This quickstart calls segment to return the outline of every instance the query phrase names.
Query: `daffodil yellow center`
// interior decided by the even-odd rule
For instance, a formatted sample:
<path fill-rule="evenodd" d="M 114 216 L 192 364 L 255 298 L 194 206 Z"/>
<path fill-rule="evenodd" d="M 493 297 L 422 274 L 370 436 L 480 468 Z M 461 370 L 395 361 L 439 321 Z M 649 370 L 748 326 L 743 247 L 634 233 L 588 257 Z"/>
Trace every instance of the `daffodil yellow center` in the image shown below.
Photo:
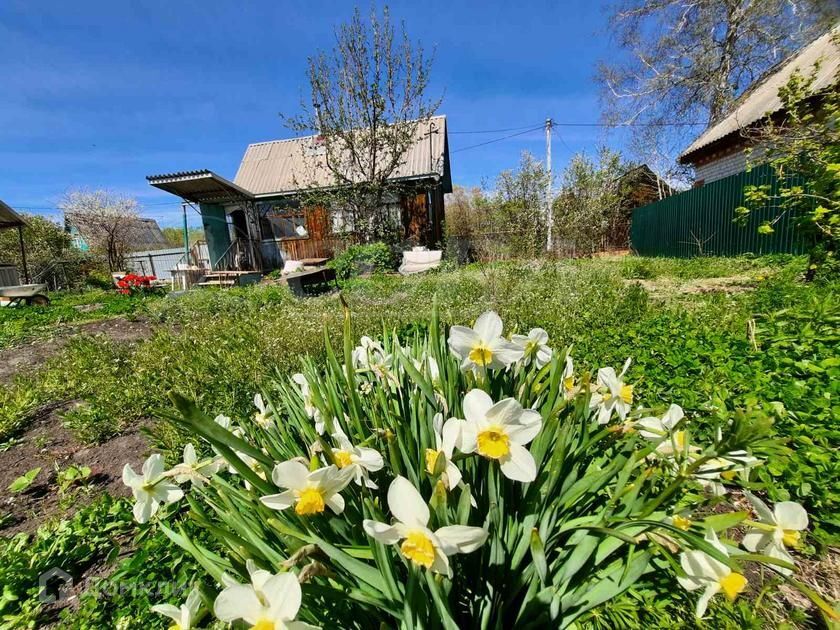
<path fill-rule="evenodd" d="M 423 531 L 410 531 L 402 543 L 400 548 L 404 556 L 416 564 L 427 568 L 431 567 L 434 561 L 435 552 L 433 543 Z"/>
<path fill-rule="evenodd" d="M 721 589 L 730 601 L 735 601 L 738 595 L 746 588 L 747 580 L 744 576 L 738 573 L 732 572 L 719 580 L 719 582 Z"/>
<path fill-rule="evenodd" d="M 323 512 L 325 508 L 325 503 L 324 498 L 320 490 L 316 488 L 306 488 L 300 492 L 295 508 L 296 514 L 304 516 L 316 514 Z"/>
<path fill-rule="evenodd" d="M 483 456 L 492 459 L 499 459 L 507 456 L 510 452 L 509 437 L 499 426 L 492 426 L 478 433 L 477 438 L 477 451 Z"/>
<path fill-rule="evenodd" d="M 720 477 L 725 480 L 732 481 L 730 480 L 734 479 L 738 471 L 733 469 L 731 470 L 724 471 L 720 473 Z"/>
<path fill-rule="evenodd" d="M 437 465 L 437 459 L 441 452 L 433 449 L 426 449 L 425 454 L 426 472 L 431 475 L 435 473 L 436 463 Z"/>
<path fill-rule="evenodd" d="M 338 468 L 344 468 L 351 465 L 353 462 L 350 453 L 340 450 L 338 450 L 333 452 L 335 463 Z"/>
<path fill-rule="evenodd" d="M 568 376 L 570 377 L 567 377 L 563 380 L 564 386 L 567 391 L 571 391 L 574 387 L 574 377 L 572 376 Z"/>
<path fill-rule="evenodd" d="M 679 515 L 673 516 L 673 525 L 678 528 L 684 531 L 688 531 L 692 523 L 693 522 L 689 519 Z"/>
<path fill-rule="evenodd" d="M 801 533 L 796 530 L 784 529 L 783 534 L 782 540 L 784 545 L 790 547 L 794 547 L 798 545 L 801 537 Z"/>
<path fill-rule="evenodd" d="M 673 439 L 675 446 L 679 449 L 684 449 L 685 445 L 685 431 L 678 431 L 673 433 Z"/>
<path fill-rule="evenodd" d="M 620 397 L 627 405 L 632 404 L 633 398 L 633 385 L 623 385 L 620 392 Z"/>
<path fill-rule="evenodd" d="M 251 628 L 251 630 L 275 630 L 276 627 L 274 621 L 269 620 L 265 619 L 259 619 Z"/>
<path fill-rule="evenodd" d="M 169 626 L 168 630 L 182 630 L 182 628 L 180 624 L 178 623 L 174 623 Z"/>
<path fill-rule="evenodd" d="M 492 350 L 484 344 L 479 344 L 471 350 L 468 356 L 471 362 L 481 366 L 485 366 L 491 363 L 493 356 Z"/>

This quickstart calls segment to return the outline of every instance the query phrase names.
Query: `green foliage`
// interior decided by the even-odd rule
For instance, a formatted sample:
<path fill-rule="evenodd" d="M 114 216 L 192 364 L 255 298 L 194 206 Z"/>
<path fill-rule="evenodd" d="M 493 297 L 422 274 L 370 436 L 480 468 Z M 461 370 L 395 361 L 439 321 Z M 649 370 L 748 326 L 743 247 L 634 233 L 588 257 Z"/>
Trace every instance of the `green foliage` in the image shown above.
<path fill-rule="evenodd" d="M 815 98 L 813 87 L 817 69 L 808 76 L 804 76 L 797 70 L 779 91 L 785 114 L 781 121 L 770 120 L 758 133 L 758 140 L 764 150 L 762 159 L 769 162 L 778 180 L 777 189 L 767 185 L 745 187 L 745 205 L 736 209 L 736 220 L 744 222 L 753 210 L 764 207 L 772 207 L 775 215 L 758 226 L 759 234 L 773 234 L 774 226 L 786 215 L 792 215 L 803 235 L 811 244 L 808 278 L 812 278 L 822 269 L 827 272 L 837 271 L 840 236 L 840 78 Z M 840 36 L 835 34 L 835 44 Z"/>
<path fill-rule="evenodd" d="M 200 568 L 190 555 L 172 544 L 164 534 L 146 530 L 139 539 L 137 549 L 118 564 L 108 576 L 94 582 L 80 597 L 77 609 L 65 609 L 61 616 L 61 627 L 67 630 L 96 630 L 102 628 L 140 628 L 161 629 L 171 627 L 166 618 L 151 610 L 151 606 L 162 603 L 181 604 L 190 588 L 200 574 Z"/>
<path fill-rule="evenodd" d="M 163 528 L 174 542 L 191 552 L 216 582 L 223 572 L 249 582 L 244 566 L 247 559 L 274 573 L 297 566 L 307 577 L 301 617 L 327 626 L 364 627 L 375 625 L 465 627 L 567 627 L 592 608 L 619 595 L 651 571 L 669 571 L 674 560 L 668 544 L 660 544 L 655 537 L 709 552 L 709 544 L 697 535 L 721 515 L 710 516 L 691 533 L 670 525 L 666 516 L 682 509 L 700 513 L 709 500 L 696 490 L 693 474 L 712 460 L 725 469 L 727 453 L 761 447 L 764 429 L 741 415 L 719 425 L 724 434 L 697 451 L 697 455 L 657 466 L 652 444 L 620 423 L 602 426 L 589 403 L 589 374 L 583 374 L 576 394 L 564 378 L 565 354 L 559 351 L 545 368 L 519 366 L 484 376 L 461 372 L 434 313 L 427 334 L 401 339 L 389 333 L 372 349 L 354 348 L 347 318 L 342 353 L 327 345 L 324 369 L 305 361 L 306 391 L 284 379 L 271 384 L 267 419 L 237 422 L 237 431 L 223 429 L 180 396 L 175 398 L 185 430 L 209 443 L 240 476 L 212 479 L 210 483 L 190 490 L 190 517 L 225 551 L 222 556 L 204 550 L 182 531 Z M 463 487 L 447 486 L 445 455 L 430 464 L 429 455 L 441 447 L 432 430 L 435 413 L 469 418 L 465 396 L 484 389 L 496 402 L 514 395 L 523 408 L 540 412 L 542 426 L 528 449 L 536 464 L 536 479 L 526 485 L 504 477 L 495 462 L 464 452 L 451 457 L 463 474 Z M 480 527 L 490 532 L 481 549 L 451 556 L 452 575 L 433 576 L 393 551 L 366 536 L 361 526 L 363 518 L 389 523 L 388 513 L 402 520 L 387 482 L 398 475 L 430 501 L 430 530 L 453 525 Z M 268 478 L 275 463 L 302 457 L 312 470 L 339 460 L 336 449 L 347 449 L 334 433 L 341 431 L 353 444 L 370 446 L 384 456 L 386 470 L 370 476 L 380 488 L 346 486 L 339 516 L 328 513 L 304 516 L 297 508 L 273 512 L 259 498 L 278 491 Z M 319 436 L 312 418 L 316 408 L 327 430 Z M 740 568 L 736 554 L 726 558 L 718 552 L 714 557 Z M 733 526 L 743 521 L 744 513 L 729 521 Z"/>
<path fill-rule="evenodd" d="M 89 506 L 82 509 L 68 520 L 44 523 L 33 535 L 21 533 L 11 537 L 0 537 L 0 583 L 3 589 L 0 599 L 0 629 L 43 627 L 43 606 L 38 599 L 40 574 L 54 568 L 59 568 L 69 573 L 74 579 L 78 579 L 86 569 L 95 563 L 116 554 L 120 549 L 120 540 L 134 528 L 130 506 L 124 501 L 115 501 L 106 495 Z"/>
<path fill-rule="evenodd" d="M 35 480 L 42 468 L 41 467 L 37 467 L 30 470 L 23 475 L 15 479 L 7 488 L 10 493 L 19 493 L 25 491 Z"/>
<path fill-rule="evenodd" d="M 381 242 L 362 245 L 351 245 L 328 263 L 336 272 L 338 279 L 345 280 L 355 277 L 361 273 L 380 272 L 390 271 L 394 269 L 394 256 L 389 246 Z"/>
<path fill-rule="evenodd" d="M 21 215 L 27 223 L 23 230 L 23 236 L 30 276 L 35 276 L 54 260 L 61 259 L 72 253 L 70 236 L 60 225 L 39 215 L 25 213 Z M 23 283 L 23 272 L 18 230 L 14 229 L 0 230 L 0 261 L 17 264 Z"/>
<path fill-rule="evenodd" d="M 0 350 L 35 338 L 48 336 L 55 333 L 56 326 L 66 324 L 81 323 L 105 319 L 119 315 L 136 316 L 143 314 L 148 306 L 159 297 L 155 295 L 141 296 L 122 296 L 111 288 L 110 290 L 94 290 L 81 293 L 73 292 L 62 292 L 51 294 L 51 305 L 10 308 L 0 308 Z"/>

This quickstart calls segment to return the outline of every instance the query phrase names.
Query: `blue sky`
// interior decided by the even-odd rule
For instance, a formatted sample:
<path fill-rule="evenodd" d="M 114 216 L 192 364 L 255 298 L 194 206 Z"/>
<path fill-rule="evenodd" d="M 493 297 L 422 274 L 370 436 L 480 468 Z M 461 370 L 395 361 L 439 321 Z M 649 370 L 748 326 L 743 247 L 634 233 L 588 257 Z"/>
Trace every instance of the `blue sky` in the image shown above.
<path fill-rule="evenodd" d="M 2 0 L 0 16 L 0 198 L 14 207 L 55 216 L 58 199 L 70 187 L 107 188 L 138 197 L 146 214 L 169 226 L 180 222 L 177 199 L 146 185 L 145 175 L 206 167 L 232 179 L 247 143 L 292 136 L 277 113 L 295 114 L 304 91 L 307 56 L 332 45 L 334 27 L 352 15 L 353 2 L 322 2 L 185 0 L 153 1 L 58 1 Z M 544 155 L 543 133 L 539 131 L 464 151 L 457 150 L 506 135 L 455 132 L 517 128 L 540 124 L 548 115 L 560 122 L 590 122 L 599 120 L 598 89 L 593 78 L 597 61 L 612 54 L 600 2 L 574 1 L 535 2 L 431 0 L 389 3 L 395 17 L 405 21 L 411 37 L 436 50 L 432 92 L 445 94 L 441 111 L 448 116 L 454 183 L 474 186 L 515 165 L 522 150 Z M 605 141 L 618 148 L 621 143 L 598 128 L 557 128 L 553 145 L 554 163 L 560 169 L 573 151 L 592 150 Z"/>

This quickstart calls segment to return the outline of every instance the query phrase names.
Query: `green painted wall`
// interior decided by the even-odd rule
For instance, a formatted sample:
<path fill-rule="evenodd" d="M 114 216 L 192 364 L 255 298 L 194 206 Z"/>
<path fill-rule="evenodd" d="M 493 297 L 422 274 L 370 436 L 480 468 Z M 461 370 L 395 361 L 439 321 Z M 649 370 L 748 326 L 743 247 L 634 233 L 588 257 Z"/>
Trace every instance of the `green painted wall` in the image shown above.
<path fill-rule="evenodd" d="M 779 183 L 768 165 L 764 165 L 675 195 L 633 211 L 631 227 L 631 246 L 639 255 L 686 257 L 702 255 L 717 255 L 728 256 L 741 254 L 800 253 L 808 248 L 794 224 L 793 217 L 787 212 L 774 227 L 775 233 L 768 235 L 758 234 L 758 228 L 761 223 L 778 215 L 778 209 L 769 205 L 752 213 L 744 227 L 733 222 L 736 207 L 743 205 L 745 185 L 769 185 L 775 195 Z"/>
<path fill-rule="evenodd" d="M 224 206 L 217 204 L 209 204 L 201 203 L 200 208 L 205 236 L 208 246 L 211 264 L 213 264 L 222 257 L 229 248 L 231 244 L 230 236 Z"/>

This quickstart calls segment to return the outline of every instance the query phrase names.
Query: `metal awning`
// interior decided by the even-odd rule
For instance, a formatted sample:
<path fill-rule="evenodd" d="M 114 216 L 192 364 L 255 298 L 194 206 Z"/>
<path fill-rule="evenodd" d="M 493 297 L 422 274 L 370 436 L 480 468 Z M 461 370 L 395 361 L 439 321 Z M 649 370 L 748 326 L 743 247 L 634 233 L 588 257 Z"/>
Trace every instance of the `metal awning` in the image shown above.
<path fill-rule="evenodd" d="M 5 229 L 19 227 L 27 225 L 26 221 L 16 212 L 9 206 L 0 199 L 0 230 Z"/>
<path fill-rule="evenodd" d="M 248 191 L 238 186 L 232 182 L 208 170 L 199 170 L 147 176 L 149 184 L 160 189 L 195 203 L 222 203 L 236 201 L 253 200 L 254 196 Z"/>

